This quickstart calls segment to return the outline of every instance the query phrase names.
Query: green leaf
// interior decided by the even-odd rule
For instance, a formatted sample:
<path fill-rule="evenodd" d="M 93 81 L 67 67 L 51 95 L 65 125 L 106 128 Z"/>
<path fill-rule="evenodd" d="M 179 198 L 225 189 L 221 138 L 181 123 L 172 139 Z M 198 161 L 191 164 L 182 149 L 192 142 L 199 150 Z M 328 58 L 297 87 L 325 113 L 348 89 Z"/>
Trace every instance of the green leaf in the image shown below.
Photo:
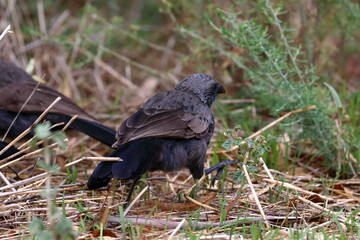
<path fill-rule="evenodd" d="M 233 178 L 235 183 L 241 182 L 243 180 L 244 176 L 243 172 L 239 171 L 238 171 L 234 173 L 234 177 Z"/>
<path fill-rule="evenodd" d="M 57 166 L 55 165 L 50 165 L 48 164 L 44 161 L 39 161 L 37 164 L 38 166 L 48 172 L 55 173 L 60 173 L 60 172 Z"/>
<path fill-rule="evenodd" d="M 329 90 L 330 91 L 335 102 L 336 107 L 341 108 L 342 108 L 342 102 L 336 90 L 330 85 L 326 83 L 324 83 L 325 85 Z"/>
<path fill-rule="evenodd" d="M 35 234 L 41 232 L 45 230 L 45 225 L 43 221 L 42 220 L 38 218 L 34 218 L 30 224 L 29 225 L 29 231 L 31 234 Z"/>
<path fill-rule="evenodd" d="M 233 144 L 237 146 L 240 146 L 244 144 L 243 139 L 242 138 L 238 138 L 234 140 Z"/>
<path fill-rule="evenodd" d="M 36 136 L 40 139 L 45 139 L 51 135 L 51 131 L 49 130 L 51 126 L 50 122 L 45 122 L 44 124 L 38 125 L 35 127 L 34 131 Z"/>
<path fill-rule="evenodd" d="M 223 134 L 225 135 L 223 136 L 232 136 L 232 131 L 230 129 L 226 129 Z"/>
<path fill-rule="evenodd" d="M 67 144 L 65 142 L 66 137 L 65 133 L 60 131 L 56 131 L 51 138 L 54 142 L 58 143 L 59 145 L 62 149 L 66 149 L 67 148 Z"/>
<path fill-rule="evenodd" d="M 62 236 L 63 239 L 67 239 L 65 238 L 71 239 L 75 239 L 77 236 L 77 232 L 75 231 L 73 227 L 73 223 L 68 219 L 67 220 L 66 216 L 62 216 L 57 223 L 55 228 L 54 231 L 57 235 L 58 236 Z"/>
<path fill-rule="evenodd" d="M 247 168 L 248 171 L 251 172 L 258 172 L 258 170 L 255 166 L 251 165 L 248 165 Z"/>
<path fill-rule="evenodd" d="M 236 125 L 234 128 L 235 131 L 237 131 L 241 130 L 242 126 L 241 128 L 241 125 Z"/>
<path fill-rule="evenodd" d="M 259 155 L 263 155 L 266 151 L 266 149 L 264 148 L 260 148 L 257 150 Z"/>
<path fill-rule="evenodd" d="M 233 141 L 231 140 L 227 140 L 223 143 L 223 147 L 227 150 L 230 150 L 233 145 Z"/>

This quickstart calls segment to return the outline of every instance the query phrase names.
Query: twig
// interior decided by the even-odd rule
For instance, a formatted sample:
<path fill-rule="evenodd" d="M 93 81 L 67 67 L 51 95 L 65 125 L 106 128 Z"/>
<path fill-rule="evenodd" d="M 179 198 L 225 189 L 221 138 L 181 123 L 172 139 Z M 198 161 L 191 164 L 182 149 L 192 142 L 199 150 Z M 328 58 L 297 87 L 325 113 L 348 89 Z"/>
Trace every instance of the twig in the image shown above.
<path fill-rule="evenodd" d="M 122 159 L 118 157 L 83 157 L 81 158 L 76 160 L 65 165 L 64 167 L 66 168 L 74 165 L 80 162 L 85 160 L 98 161 L 122 161 Z"/>
<path fill-rule="evenodd" d="M 45 38 L 47 35 L 47 30 L 45 18 L 44 9 L 44 5 L 43 1 L 37 1 L 37 10 L 38 14 L 39 26 L 41 33 L 45 35 Z"/>
<path fill-rule="evenodd" d="M 13 164 L 22 160 L 23 160 L 23 159 L 38 153 L 42 151 L 45 148 L 40 148 L 42 149 L 38 149 L 28 154 L 22 156 L 12 161 L 6 163 L 0 166 L 0 170 Z M 52 144 L 47 146 L 47 148 L 51 148 L 59 145 L 58 143 L 54 143 Z"/>
<path fill-rule="evenodd" d="M 12 127 L 18 118 L 21 113 L 23 109 L 27 104 L 29 100 L 30 100 L 40 84 L 40 82 L 37 83 L 37 84 L 30 94 L 27 98 L 23 105 L 21 107 L 14 119 L 12 121 L 10 125 L 4 135 L 2 139 L 3 140 L 5 139 Z"/>
<path fill-rule="evenodd" d="M 263 132 L 273 127 L 280 122 L 284 120 L 290 116 L 298 113 L 311 110 L 317 108 L 315 107 L 317 106 L 314 105 L 304 108 L 291 111 L 287 113 L 281 117 L 277 119 L 261 129 L 254 133 L 248 137 L 246 138 L 250 139 L 255 138 L 255 137 L 260 135 Z M 233 151 L 238 149 L 240 147 L 237 145 L 228 150 L 225 151 L 223 150 L 218 151 L 217 153 L 224 153 L 233 152 Z M 246 143 L 245 139 L 242 143 Z"/>
<path fill-rule="evenodd" d="M 246 225 L 263 221 L 262 217 L 240 217 L 237 219 L 227 221 L 217 222 L 204 222 L 196 221 L 198 222 L 189 223 L 191 228 L 194 230 L 198 230 L 213 227 L 220 227 L 230 225 L 228 226 L 235 225 Z M 180 221 L 173 221 L 158 219 L 149 218 L 133 217 L 125 217 L 125 221 L 129 221 L 133 224 L 141 225 L 163 229 L 174 229 L 179 226 Z M 271 216 L 267 216 L 265 220 L 271 220 L 275 221 L 282 220 L 295 220 L 299 218 L 295 217 L 285 217 Z M 112 215 L 109 219 L 109 223 L 120 223 L 123 221 L 118 217 L 112 217 Z M 180 228 L 182 229 L 187 226 L 182 225 Z"/>
<path fill-rule="evenodd" d="M 193 189 L 194 188 L 201 184 L 204 180 L 206 175 L 205 174 L 198 180 L 197 180 L 195 184 L 186 191 L 184 195 L 186 199 L 194 203 L 195 204 L 204 208 L 207 209 L 214 211 L 218 211 L 218 210 L 207 205 L 197 201 L 190 197 L 189 195 Z"/>
<path fill-rule="evenodd" d="M 139 38 L 137 35 L 133 34 L 129 31 L 124 30 L 119 34 L 122 34 L 142 44 L 150 47 L 158 51 L 162 51 L 168 54 L 172 54 L 175 55 L 180 58 L 185 58 L 186 56 L 186 55 L 180 52 L 175 51 L 169 48 L 164 47 L 142 39 L 143 38 Z"/>
<path fill-rule="evenodd" d="M 223 104 L 230 104 L 245 103 L 254 103 L 255 101 L 255 99 L 222 99 L 218 101 Z"/>
<path fill-rule="evenodd" d="M 0 172 L 0 178 L 4 181 L 6 185 L 11 185 L 11 184 L 1 171 Z M 11 188 L 12 190 L 12 191 L 16 192 L 16 189 L 15 188 Z"/>
<path fill-rule="evenodd" d="M 146 65 L 140 63 L 136 61 L 134 61 L 129 58 L 118 53 L 112 49 L 108 48 L 104 46 L 103 48 L 104 52 L 105 52 L 130 65 L 135 66 L 135 67 L 148 72 L 156 76 L 158 76 L 165 80 L 170 81 L 174 83 L 174 79 L 170 78 L 168 73 L 165 73 L 158 70 L 150 67 Z M 92 39 L 88 37 L 84 36 L 85 39 L 89 42 L 95 45 L 97 45 L 96 42 Z M 73 44 L 71 41 L 70 44 Z"/>
<path fill-rule="evenodd" d="M 61 97 L 57 97 L 49 107 L 38 117 L 34 123 L 21 134 L 18 136 L 6 146 L 0 151 L 0 155 L 2 154 L 8 149 L 12 146 L 18 141 L 30 132 L 45 116 L 55 104 L 61 100 Z"/>
<path fill-rule="evenodd" d="M 13 183 L 10 185 L 5 186 L 0 188 L 0 191 L 2 191 L 15 187 L 27 184 L 34 181 L 44 178 L 49 174 L 45 172 L 46 173 L 42 173 L 33 177 L 27 178 L 29 179 L 24 179 L 24 180 Z M 2 194 L 0 194 L 0 197 L 4 195 Z M 10 195 L 12 194 L 10 191 Z M 8 194 L 7 192 L 6 194 Z"/>
<path fill-rule="evenodd" d="M 274 181 L 274 178 L 270 171 L 269 170 L 267 166 L 262 157 L 260 157 L 259 160 L 263 167 L 266 173 L 272 181 L 273 179 Z"/>
<path fill-rule="evenodd" d="M 338 216 L 341 214 L 339 212 L 335 212 L 330 210 L 315 203 L 311 201 L 300 196 L 295 196 L 295 197 L 304 202 L 319 210 L 323 212 L 326 212 L 330 214 L 334 217 L 338 219 L 340 222 L 345 223 L 347 222 L 347 218 L 342 216 Z"/>
<path fill-rule="evenodd" d="M 135 204 L 146 191 L 148 190 L 149 186 L 146 186 L 136 197 L 129 205 L 125 210 L 124 212 L 124 216 L 128 215 L 127 214 Z"/>
<path fill-rule="evenodd" d="M 189 195 L 193 189 L 194 188 L 201 184 L 205 179 L 205 174 L 198 180 L 197 180 L 195 184 L 188 189 L 185 193 L 185 195 Z M 192 178 L 192 176 L 189 176 L 186 180 L 186 181 Z M 185 182 L 181 183 L 184 184 L 185 184 Z"/>
<path fill-rule="evenodd" d="M 169 237 L 168 240 L 171 240 L 184 224 L 186 221 L 186 220 L 184 217 L 182 220 L 178 225 L 173 231 Z"/>
<path fill-rule="evenodd" d="M 274 178 L 270 171 L 269 170 L 267 166 L 262 157 L 261 158 L 260 156 L 259 161 L 263 167 L 266 173 L 271 180 L 274 180 Z M 268 186 L 265 188 L 257 192 L 257 196 L 259 196 L 265 193 L 277 185 L 274 183 L 273 183 L 269 186 Z"/>
<path fill-rule="evenodd" d="M 270 226 L 268 222 L 267 221 L 266 216 L 263 210 L 260 202 L 257 196 L 257 194 L 253 185 L 246 167 L 247 160 L 249 156 L 250 148 L 249 144 L 248 147 L 248 149 L 245 155 L 244 160 L 242 166 L 243 171 L 250 188 L 253 197 L 258 208 L 260 212 L 260 214 L 263 219 L 267 229 L 269 230 L 270 228 Z"/>
<path fill-rule="evenodd" d="M 278 15 L 277 14 L 273 8 L 270 2 L 270 1 L 267 0 L 265 3 L 265 6 L 267 6 L 271 13 L 275 21 L 272 21 L 274 24 L 278 29 L 280 33 L 281 40 L 283 40 L 283 43 L 289 56 L 291 60 L 296 73 L 303 83 L 304 83 L 304 79 L 303 77 L 296 61 L 296 57 L 294 55 L 291 50 L 292 49 L 289 45 L 288 41 L 285 35 L 284 30 L 280 23 L 281 23 L 281 20 L 278 19 Z"/>
<path fill-rule="evenodd" d="M 281 186 L 300 192 L 301 192 L 308 195 L 315 195 L 319 197 L 324 200 L 329 201 L 333 201 L 334 199 L 330 197 L 325 196 L 320 194 L 309 191 L 288 183 L 279 181 L 272 179 L 263 179 L 264 181 Z"/>
<path fill-rule="evenodd" d="M 61 131 L 66 131 L 71 124 L 75 121 L 78 116 L 78 114 L 77 114 L 73 116 L 72 117 L 66 124 L 62 129 Z"/>
<path fill-rule="evenodd" d="M 320 197 L 321 199 L 329 201 L 329 200 L 333 200 L 332 198 L 328 197 L 315 193 L 305 190 L 293 185 L 286 183 L 274 180 L 267 179 L 263 179 L 263 180 L 271 183 L 275 183 L 278 185 L 301 192 L 311 195 L 316 195 Z M 321 211 L 326 212 L 332 215 L 342 222 L 344 223 L 348 220 L 345 217 L 341 216 L 339 216 L 339 213 L 335 212 L 332 211 L 309 200 L 297 195 L 295 195 L 295 197 L 304 202 Z"/>
<path fill-rule="evenodd" d="M 8 25 L 5 29 L 1 34 L 0 37 L 0 41 L 3 39 L 6 34 L 10 31 L 11 25 Z"/>
<path fill-rule="evenodd" d="M 214 208 L 202 203 L 198 201 L 197 201 L 186 194 L 184 194 L 185 198 L 190 201 L 197 205 L 209 210 L 218 212 L 218 210 Z"/>
<path fill-rule="evenodd" d="M 83 48 L 80 48 L 79 51 L 86 56 L 93 59 L 97 65 L 98 65 L 115 78 L 120 81 L 120 82 L 126 86 L 131 89 L 135 89 L 138 87 L 134 84 L 128 79 L 115 70 L 109 65 L 107 64 L 98 57 L 94 55 L 89 51 Z"/>

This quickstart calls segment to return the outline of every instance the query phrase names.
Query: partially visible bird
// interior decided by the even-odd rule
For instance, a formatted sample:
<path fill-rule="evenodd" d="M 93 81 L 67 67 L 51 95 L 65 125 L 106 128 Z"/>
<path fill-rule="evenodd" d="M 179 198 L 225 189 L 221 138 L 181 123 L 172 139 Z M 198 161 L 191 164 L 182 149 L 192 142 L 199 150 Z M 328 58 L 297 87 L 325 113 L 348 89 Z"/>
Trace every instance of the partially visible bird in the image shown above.
<path fill-rule="evenodd" d="M 11 127 L 8 133 L 10 137 L 15 138 L 31 125 L 40 115 L 58 96 L 62 98 L 50 111 L 44 118 L 54 124 L 63 122 L 66 123 L 75 115 L 79 116 L 71 123 L 70 128 L 80 131 L 96 139 L 109 146 L 111 146 L 115 140 L 115 131 L 101 124 L 93 117 L 87 113 L 70 99 L 57 91 L 43 84 L 39 84 L 28 74 L 22 69 L 4 60 L 0 60 L 0 134 L 5 134 L 9 127 Z M 12 126 L 11 125 L 16 116 L 21 109 L 20 114 Z M 29 98 L 30 95 L 34 90 L 33 96 Z M 25 104 L 28 98 L 28 102 Z"/>
<path fill-rule="evenodd" d="M 0 160 L 7 158 L 20 151 L 20 150 L 13 146 L 10 147 L 10 148 L 6 150 L 3 154 L 0 155 Z M 0 151 L 5 148 L 8 144 L 9 143 L 3 142 L 5 141 L 0 141 Z M 17 156 L 19 157 L 22 155 L 20 154 Z"/>
<path fill-rule="evenodd" d="M 225 92 L 224 87 L 217 82 L 213 77 L 205 74 L 194 74 L 187 77 L 177 84 L 174 89 L 159 93 L 152 97 L 135 113 L 125 120 L 119 128 L 116 135 L 117 140 L 113 146 L 116 150 L 109 155 L 113 157 L 119 157 L 123 160 L 119 162 L 110 162 L 106 161 L 102 162 L 98 165 L 89 179 L 87 184 L 89 189 L 94 189 L 106 186 L 112 178 L 121 179 L 133 179 L 133 185 L 128 195 L 127 201 L 129 200 L 134 185 L 141 175 L 149 171 L 159 170 L 168 171 L 173 171 L 188 168 L 195 179 L 199 179 L 204 173 L 204 164 L 207 148 L 213 133 L 215 124 L 214 117 L 210 108 L 217 95 Z"/>

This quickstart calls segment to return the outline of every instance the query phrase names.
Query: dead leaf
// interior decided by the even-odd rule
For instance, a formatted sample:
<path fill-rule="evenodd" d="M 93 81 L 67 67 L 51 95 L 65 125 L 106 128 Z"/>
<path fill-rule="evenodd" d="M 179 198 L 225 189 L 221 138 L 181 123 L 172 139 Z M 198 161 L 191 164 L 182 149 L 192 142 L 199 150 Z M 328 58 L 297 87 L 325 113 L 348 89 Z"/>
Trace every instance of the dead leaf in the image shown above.
<path fill-rule="evenodd" d="M 103 229 L 102 232 L 102 236 L 104 237 L 117 238 L 117 235 L 115 233 L 108 229 Z M 92 235 L 95 239 L 96 238 L 100 237 L 101 233 L 100 235 L 100 229 L 95 229 L 97 230 L 92 231 Z"/>

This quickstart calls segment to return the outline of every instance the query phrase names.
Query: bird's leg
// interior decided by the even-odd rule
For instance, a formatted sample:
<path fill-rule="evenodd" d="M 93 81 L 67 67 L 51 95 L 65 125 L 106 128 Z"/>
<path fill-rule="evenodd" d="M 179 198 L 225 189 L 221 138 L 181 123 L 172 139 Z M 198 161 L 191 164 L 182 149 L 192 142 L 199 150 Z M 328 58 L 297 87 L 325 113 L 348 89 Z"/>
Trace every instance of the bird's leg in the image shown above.
<path fill-rule="evenodd" d="M 141 177 L 136 177 L 138 178 L 133 179 L 131 186 L 126 199 L 125 202 L 126 202 L 125 204 L 126 206 L 129 202 L 131 198 L 132 193 L 136 185 L 140 178 Z"/>
<path fill-rule="evenodd" d="M 223 161 L 205 170 L 205 174 L 208 174 L 216 170 L 222 169 L 227 166 L 233 164 L 235 164 L 239 162 L 239 160 L 227 160 Z"/>
<path fill-rule="evenodd" d="M 224 168 L 225 167 L 232 164 L 236 164 L 239 163 L 239 160 L 225 160 L 205 170 L 205 173 L 206 175 L 209 174 L 214 171 L 217 170 L 217 172 L 215 176 L 212 180 L 212 185 L 214 182 L 214 181 L 219 179 Z"/>

